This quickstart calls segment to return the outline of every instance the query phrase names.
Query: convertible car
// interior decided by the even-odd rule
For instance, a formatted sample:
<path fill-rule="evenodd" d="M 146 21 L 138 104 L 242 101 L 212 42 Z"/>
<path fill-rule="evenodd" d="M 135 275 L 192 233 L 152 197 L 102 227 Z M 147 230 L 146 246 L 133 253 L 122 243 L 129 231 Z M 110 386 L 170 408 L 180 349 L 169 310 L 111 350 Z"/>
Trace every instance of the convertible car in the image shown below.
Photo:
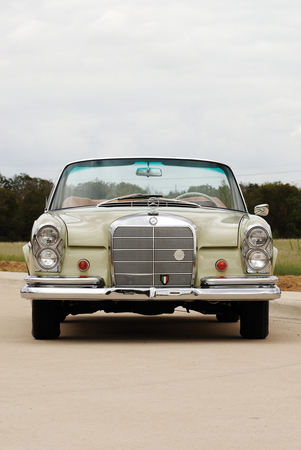
<path fill-rule="evenodd" d="M 238 184 L 231 170 L 227 165 L 212 161 L 193 159 L 140 157 L 84 160 L 70 163 L 62 171 L 49 197 L 45 211 L 34 223 L 31 239 L 24 249 L 28 272 L 21 296 L 32 301 L 32 333 L 35 339 L 56 339 L 60 334 L 60 323 L 69 315 L 103 311 L 110 313 L 130 312 L 151 315 L 173 313 L 176 308 L 214 315 L 221 322 L 240 322 L 240 334 L 245 339 L 265 339 L 269 331 L 269 300 L 280 298 L 280 291 L 276 284 L 278 280 L 272 275 L 278 251 L 274 248 L 270 227 L 262 217 L 268 214 L 268 205 L 257 205 L 254 215 L 249 213 Z"/>

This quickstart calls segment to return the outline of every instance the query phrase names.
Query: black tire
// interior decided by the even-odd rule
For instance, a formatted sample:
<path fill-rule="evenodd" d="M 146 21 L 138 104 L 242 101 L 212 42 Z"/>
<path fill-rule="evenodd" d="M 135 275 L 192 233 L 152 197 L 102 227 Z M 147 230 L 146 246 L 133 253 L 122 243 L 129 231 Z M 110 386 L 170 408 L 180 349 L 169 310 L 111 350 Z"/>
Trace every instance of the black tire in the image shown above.
<path fill-rule="evenodd" d="M 220 313 L 215 315 L 217 316 L 216 317 L 219 322 L 226 323 L 234 323 L 238 322 L 239 318 L 239 315 L 235 313 L 223 313 L 225 314 Z"/>
<path fill-rule="evenodd" d="M 59 315 L 59 319 L 60 323 L 64 322 L 65 318 L 66 320 L 67 314 L 63 313 L 62 313 Z"/>
<path fill-rule="evenodd" d="M 59 337 L 60 333 L 60 326 L 61 304 L 62 303 L 58 301 L 34 300 L 32 302 L 32 334 L 35 339 L 55 339 Z"/>
<path fill-rule="evenodd" d="M 240 333 L 243 338 L 250 339 L 264 339 L 268 336 L 269 332 L 269 301 L 246 301 L 240 303 Z"/>
<path fill-rule="evenodd" d="M 59 311 L 59 320 L 61 323 L 64 322 L 64 321 L 69 314 L 69 312 L 67 308 L 62 306 Z"/>

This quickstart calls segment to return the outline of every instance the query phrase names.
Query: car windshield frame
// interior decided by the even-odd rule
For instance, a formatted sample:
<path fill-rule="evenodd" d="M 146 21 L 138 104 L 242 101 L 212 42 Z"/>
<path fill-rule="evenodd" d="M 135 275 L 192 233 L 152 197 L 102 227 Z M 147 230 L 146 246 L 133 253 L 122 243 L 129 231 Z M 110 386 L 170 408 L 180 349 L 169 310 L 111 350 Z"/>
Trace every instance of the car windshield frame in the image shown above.
<path fill-rule="evenodd" d="M 127 206 L 126 200 L 131 200 L 131 206 L 140 206 L 142 200 L 146 201 L 150 196 L 162 198 L 162 207 L 166 201 L 177 206 L 185 205 L 194 207 L 217 208 L 248 212 L 239 186 L 232 171 L 229 166 L 219 162 L 197 159 L 132 157 L 134 158 L 109 158 L 91 159 L 72 162 L 65 166 L 50 196 L 46 210 L 50 211 L 70 208 L 98 206 Z M 102 191 L 101 195 L 87 195 L 93 191 Z"/>

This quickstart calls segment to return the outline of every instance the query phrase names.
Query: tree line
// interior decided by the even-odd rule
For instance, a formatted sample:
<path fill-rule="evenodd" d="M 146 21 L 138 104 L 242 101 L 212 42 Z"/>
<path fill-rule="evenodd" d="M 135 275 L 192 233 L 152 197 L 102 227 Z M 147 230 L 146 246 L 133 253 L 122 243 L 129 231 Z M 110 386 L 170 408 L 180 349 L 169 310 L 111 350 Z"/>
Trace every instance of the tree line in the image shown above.
<path fill-rule="evenodd" d="M 30 239 L 33 222 L 42 214 L 46 204 L 46 200 L 52 188 L 52 182 L 38 178 L 33 178 L 26 174 L 15 175 L 13 178 L 6 178 L 0 174 L 0 241 L 27 241 Z"/>
<path fill-rule="evenodd" d="M 37 178 L 33 178 L 26 174 L 15 175 L 13 178 L 6 178 L 0 174 L 0 241 L 25 241 L 29 240 L 33 223 L 44 210 L 46 202 L 52 187 L 52 181 Z M 253 213 L 254 207 L 259 204 L 268 203 L 270 207 L 270 214 L 265 218 L 271 226 L 274 238 L 282 238 L 286 239 L 301 238 L 301 189 L 293 185 L 275 182 L 273 183 L 255 184 L 251 183 L 247 184 L 241 184 L 241 189 L 243 193 L 249 212 Z"/>
<path fill-rule="evenodd" d="M 270 224 L 274 238 L 291 239 L 301 237 L 301 189 L 293 185 L 278 182 L 272 183 L 265 183 L 261 185 L 255 184 L 240 185 L 249 211 L 252 214 L 255 206 L 260 204 L 269 203 L 270 210 L 269 215 L 265 217 L 266 221 Z"/>

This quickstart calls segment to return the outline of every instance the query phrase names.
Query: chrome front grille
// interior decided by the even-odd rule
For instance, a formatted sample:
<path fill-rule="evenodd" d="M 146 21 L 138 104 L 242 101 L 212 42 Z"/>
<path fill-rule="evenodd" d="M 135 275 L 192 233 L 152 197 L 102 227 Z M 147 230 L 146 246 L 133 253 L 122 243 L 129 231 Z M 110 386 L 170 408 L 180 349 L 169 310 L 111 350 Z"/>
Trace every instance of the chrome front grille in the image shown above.
<path fill-rule="evenodd" d="M 181 287 L 190 287 L 193 283 L 193 275 L 195 255 L 195 232 L 193 224 L 189 221 L 176 216 L 166 215 L 157 216 L 157 224 L 152 226 L 149 222 L 150 216 L 143 214 L 115 221 L 111 228 L 112 238 L 112 259 L 114 282 L 117 287 Z"/>

